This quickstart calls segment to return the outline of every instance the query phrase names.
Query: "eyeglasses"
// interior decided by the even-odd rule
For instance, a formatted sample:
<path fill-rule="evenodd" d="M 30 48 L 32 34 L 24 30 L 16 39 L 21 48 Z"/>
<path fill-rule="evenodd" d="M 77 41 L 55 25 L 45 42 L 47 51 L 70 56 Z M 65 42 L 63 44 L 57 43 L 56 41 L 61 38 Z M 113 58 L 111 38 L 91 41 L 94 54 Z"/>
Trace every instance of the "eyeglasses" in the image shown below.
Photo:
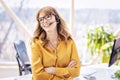
<path fill-rule="evenodd" d="M 44 19 L 49 20 L 51 20 L 52 16 L 52 14 L 50 14 L 43 17 L 39 18 L 38 17 L 38 21 L 41 23 L 45 22 L 44 21 Z"/>

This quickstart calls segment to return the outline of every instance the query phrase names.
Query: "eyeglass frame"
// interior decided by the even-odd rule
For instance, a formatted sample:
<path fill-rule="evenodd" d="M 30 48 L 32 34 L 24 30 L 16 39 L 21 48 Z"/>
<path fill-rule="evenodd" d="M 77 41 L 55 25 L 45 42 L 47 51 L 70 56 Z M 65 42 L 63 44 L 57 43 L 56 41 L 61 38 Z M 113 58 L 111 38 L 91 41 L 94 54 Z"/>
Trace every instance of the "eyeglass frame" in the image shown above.
<path fill-rule="evenodd" d="M 53 14 L 48 14 L 43 17 L 39 18 L 38 17 L 38 21 L 41 23 L 43 23 L 45 18 L 45 20 L 51 20 Z M 48 17 L 49 15 L 49 19 Z M 41 20 L 40 21 L 40 19 L 41 19 Z"/>

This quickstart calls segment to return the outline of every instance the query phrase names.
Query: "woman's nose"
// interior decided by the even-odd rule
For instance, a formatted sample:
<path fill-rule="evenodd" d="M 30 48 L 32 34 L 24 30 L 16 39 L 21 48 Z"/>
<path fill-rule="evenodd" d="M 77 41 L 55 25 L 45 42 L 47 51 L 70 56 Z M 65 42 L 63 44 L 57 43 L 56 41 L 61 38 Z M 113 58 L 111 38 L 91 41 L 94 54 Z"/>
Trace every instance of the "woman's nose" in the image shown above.
<path fill-rule="evenodd" d="M 45 23 L 48 21 L 44 18 L 43 21 Z"/>

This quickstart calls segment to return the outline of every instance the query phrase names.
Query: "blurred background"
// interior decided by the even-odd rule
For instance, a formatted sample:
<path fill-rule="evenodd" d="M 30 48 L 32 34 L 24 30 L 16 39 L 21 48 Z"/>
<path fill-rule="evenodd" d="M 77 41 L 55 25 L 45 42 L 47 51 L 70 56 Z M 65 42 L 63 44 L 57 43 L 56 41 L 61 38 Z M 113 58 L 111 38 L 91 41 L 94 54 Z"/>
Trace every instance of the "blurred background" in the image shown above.
<path fill-rule="evenodd" d="M 7 77 L 12 76 L 19 75 L 19 73 L 16 58 L 16 52 L 13 43 L 17 40 L 21 39 L 25 41 L 27 48 L 28 54 L 30 60 L 30 55 L 31 55 L 29 47 L 31 37 L 36 26 L 36 19 L 35 21 L 37 11 L 41 8 L 45 6 L 51 6 L 55 7 L 66 22 L 69 30 L 75 40 L 77 46 L 80 59 L 83 65 L 91 64 L 108 63 L 110 55 L 111 54 L 112 44 L 110 44 L 107 48 L 106 46 L 107 42 L 113 43 L 114 39 L 114 38 L 119 37 L 120 25 L 120 4 L 119 6 L 120 1 L 118 0 L 58 0 L 9 0 L 0 0 L 0 73 L 0 77 Z M 94 40 L 96 44 L 97 42 L 101 44 L 103 43 L 103 45 L 97 45 L 92 41 L 89 40 Z M 12 72 L 16 71 L 15 73 L 11 74 L 7 74 L 8 70 Z M 108 60 L 106 60 L 106 55 L 107 53 L 108 59 Z M 90 51 L 93 50 L 90 48 L 94 48 L 94 52 Z M 96 46 L 90 45 L 89 43 L 96 45 Z M 91 38 L 88 34 L 92 34 Z M 105 33 L 108 35 L 103 35 L 103 33 Z M 110 37 L 109 39 L 109 36 L 113 36 L 112 38 Z M 95 35 L 94 39 L 92 36 L 94 36 Z M 99 28 L 101 29 L 99 32 Z M 103 57 L 105 58 L 103 61 Z M 105 41 L 102 40 L 106 39 L 105 40 Z M 105 49 L 102 48 L 105 47 Z"/>

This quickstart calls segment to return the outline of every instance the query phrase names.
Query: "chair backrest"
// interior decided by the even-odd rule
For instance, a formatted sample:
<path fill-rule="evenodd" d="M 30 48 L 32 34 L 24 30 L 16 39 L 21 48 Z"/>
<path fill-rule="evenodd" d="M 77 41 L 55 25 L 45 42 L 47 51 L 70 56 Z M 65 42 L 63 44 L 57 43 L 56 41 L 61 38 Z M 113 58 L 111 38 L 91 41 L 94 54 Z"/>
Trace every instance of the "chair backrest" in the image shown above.
<path fill-rule="evenodd" d="M 27 52 L 26 46 L 23 40 L 17 40 L 19 41 L 15 41 L 14 44 L 15 50 L 16 48 L 17 55 L 20 60 L 23 66 L 24 64 L 25 66 L 26 62 L 29 62 L 29 60 Z"/>

